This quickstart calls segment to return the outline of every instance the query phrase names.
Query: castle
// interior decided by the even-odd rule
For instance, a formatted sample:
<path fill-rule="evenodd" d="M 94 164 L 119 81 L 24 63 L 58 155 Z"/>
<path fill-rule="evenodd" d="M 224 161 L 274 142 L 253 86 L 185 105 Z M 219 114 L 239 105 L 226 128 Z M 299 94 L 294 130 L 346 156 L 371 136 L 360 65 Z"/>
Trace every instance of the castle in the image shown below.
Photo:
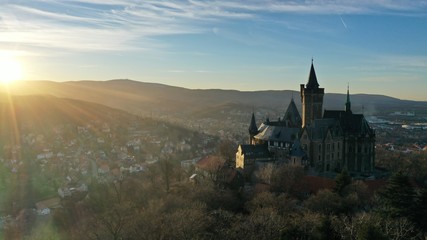
<path fill-rule="evenodd" d="M 302 118 L 292 98 L 284 115 L 276 121 L 270 121 L 268 118 L 257 128 L 254 112 L 252 115 L 249 127 L 249 144 L 239 145 L 236 155 L 236 168 L 243 169 L 243 173 L 247 176 L 260 166 L 272 163 L 279 163 L 301 165 L 314 170 L 319 173 L 339 172 L 345 169 L 353 175 L 372 175 L 375 165 L 375 131 L 370 127 L 363 114 L 356 114 L 352 112 L 349 92 L 347 88 L 347 97 L 344 110 L 323 110 L 324 88 L 320 88 L 312 62 L 307 84 L 300 84 L 300 90 L 302 109 Z"/>

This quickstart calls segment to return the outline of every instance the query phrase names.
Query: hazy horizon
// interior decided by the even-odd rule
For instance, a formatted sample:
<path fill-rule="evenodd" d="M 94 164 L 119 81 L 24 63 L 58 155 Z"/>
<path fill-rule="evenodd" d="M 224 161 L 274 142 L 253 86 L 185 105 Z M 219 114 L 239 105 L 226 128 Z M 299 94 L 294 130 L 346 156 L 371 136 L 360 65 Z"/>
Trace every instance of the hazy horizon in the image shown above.
<path fill-rule="evenodd" d="M 214 90 L 227 91 L 250 92 L 256 92 L 279 91 L 288 91 L 299 92 L 299 90 L 293 89 L 260 89 L 250 90 L 252 89 L 247 90 L 227 88 L 194 88 L 190 86 L 185 86 L 173 85 L 165 83 L 157 82 L 141 81 L 133 79 L 127 79 L 121 78 L 123 79 L 117 79 L 95 80 L 88 79 L 76 80 L 66 80 L 62 81 L 48 80 L 24 80 L 15 82 L 13 85 L 25 84 L 25 82 L 29 82 L 33 81 L 61 83 L 74 82 L 97 82 L 120 81 L 130 81 L 148 84 L 156 84 L 186 89 L 193 90 Z M 377 93 L 367 92 L 350 92 L 350 95 L 371 95 L 376 96 L 374 95 L 389 97 L 401 100 L 418 101 L 423 102 L 427 102 L 427 100 L 420 99 L 422 100 L 404 98 L 400 98 L 395 96 Z M 331 92 L 325 89 L 325 94 L 339 94 L 346 95 L 346 88 L 344 92 Z M 299 95 L 295 97 L 299 97 Z"/>

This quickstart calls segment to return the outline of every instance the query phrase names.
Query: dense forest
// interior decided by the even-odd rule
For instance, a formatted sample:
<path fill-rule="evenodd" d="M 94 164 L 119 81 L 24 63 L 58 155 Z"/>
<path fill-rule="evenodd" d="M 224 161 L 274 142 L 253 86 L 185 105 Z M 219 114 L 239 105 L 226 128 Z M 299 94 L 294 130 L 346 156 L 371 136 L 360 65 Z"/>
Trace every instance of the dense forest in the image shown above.
<path fill-rule="evenodd" d="M 261 169 L 257 174 L 263 183 L 261 188 L 230 188 L 223 184 L 218 176 L 219 169 L 212 170 L 197 182 L 190 181 L 188 177 L 197 170 L 193 169 L 185 170 L 177 163 L 165 159 L 151 166 L 143 173 L 109 182 L 94 182 L 89 186 L 90 194 L 62 199 L 62 208 L 55 210 L 50 218 L 44 223 L 29 227 L 34 221 L 29 214 L 22 216 L 22 221 L 4 231 L 4 239 L 205 239 L 424 239 L 427 229 L 427 189 L 423 182 L 425 176 L 412 177 L 407 169 L 401 169 L 391 176 L 379 190 L 372 192 L 364 181 L 354 180 L 344 171 L 336 177 L 332 188 L 326 188 L 310 194 L 300 194 L 297 186 L 305 172 L 302 167 L 283 166 L 272 169 Z M 426 155 L 420 154 L 422 168 L 426 167 Z"/>

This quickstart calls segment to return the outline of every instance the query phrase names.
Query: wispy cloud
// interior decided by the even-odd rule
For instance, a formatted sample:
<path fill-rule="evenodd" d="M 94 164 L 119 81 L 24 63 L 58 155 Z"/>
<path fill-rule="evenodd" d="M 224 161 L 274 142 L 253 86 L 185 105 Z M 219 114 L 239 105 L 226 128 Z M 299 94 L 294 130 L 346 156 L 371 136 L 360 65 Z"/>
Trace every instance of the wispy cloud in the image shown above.
<path fill-rule="evenodd" d="M 386 76 L 371 76 L 363 77 L 357 80 L 357 82 L 368 83 L 372 84 L 373 83 L 384 83 L 395 84 L 408 83 L 424 82 L 425 80 L 426 79 L 419 76 L 408 75 L 406 76 L 393 76 L 388 75 Z"/>
<path fill-rule="evenodd" d="M 218 0 L 214 1 L 198 0 L 146 0 L 142 1 L 130 0 L 38 0 L 30 1 L 19 0 L 7 3 L 0 3 L 0 43 L 5 47 L 18 46 L 22 49 L 48 48 L 69 51 L 131 51 L 163 48 L 165 46 L 154 39 L 160 35 L 194 34 L 212 31 L 213 23 L 223 22 L 236 19 L 268 18 L 268 13 L 326 14 L 425 14 L 427 6 L 427 1 L 379 0 L 370 1 L 334 0 L 282 1 L 277 0 L 259 1 Z M 341 18 L 343 26 L 347 28 L 346 22 Z"/>
<path fill-rule="evenodd" d="M 425 71 L 427 68 L 427 56 L 413 55 L 372 55 L 361 65 L 357 67 L 350 67 L 349 70 L 357 70 L 365 72 L 373 72 L 380 73 L 389 72 L 387 73 L 394 72 L 392 73 L 398 72 L 405 75 L 407 71 L 412 74 L 417 71 Z"/>
<path fill-rule="evenodd" d="M 382 56 L 378 58 L 380 63 L 381 61 L 384 65 L 388 65 L 392 68 L 407 69 L 418 69 L 423 70 L 427 69 L 427 56 L 421 56 L 399 55 L 389 55 L 387 56 Z"/>

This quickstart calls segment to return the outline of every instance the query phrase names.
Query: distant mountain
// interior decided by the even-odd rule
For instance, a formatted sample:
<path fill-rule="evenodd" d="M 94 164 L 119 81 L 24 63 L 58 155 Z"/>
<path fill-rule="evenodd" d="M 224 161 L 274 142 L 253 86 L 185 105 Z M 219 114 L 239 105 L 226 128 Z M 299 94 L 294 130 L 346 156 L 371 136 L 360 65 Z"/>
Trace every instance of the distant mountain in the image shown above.
<path fill-rule="evenodd" d="M 112 107 L 143 115 L 152 114 L 160 115 L 169 114 L 186 116 L 195 114 L 196 115 L 220 109 L 224 106 L 229 109 L 231 103 L 235 107 L 240 106 L 245 109 L 258 108 L 275 109 L 280 112 L 284 112 L 292 96 L 300 109 L 300 99 L 299 92 L 287 90 L 255 91 L 244 91 L 212 89 L 208 90 L 196 90 L 153 83 L 147 83 L 129 80 L 112 80 L 108 81 L 82 81 L 62 82 L 40 81 L 30 81 L 17 83 L 9 90 L 14 94 L 24 95 L 33 94 L 51 95 L 63 98 L 69 98 L 87 101 Z M 382 95 L 362 94 L 351 95 L 352 108 L 356 111 L 363 111 L 368 114 L 380 111 L 414 111 L 427 109 L 427 102 L 403 100 Z M 346 98 L 345 94 L 327 93 L 324 99 L 324 109 L 343 109 Z"/>

